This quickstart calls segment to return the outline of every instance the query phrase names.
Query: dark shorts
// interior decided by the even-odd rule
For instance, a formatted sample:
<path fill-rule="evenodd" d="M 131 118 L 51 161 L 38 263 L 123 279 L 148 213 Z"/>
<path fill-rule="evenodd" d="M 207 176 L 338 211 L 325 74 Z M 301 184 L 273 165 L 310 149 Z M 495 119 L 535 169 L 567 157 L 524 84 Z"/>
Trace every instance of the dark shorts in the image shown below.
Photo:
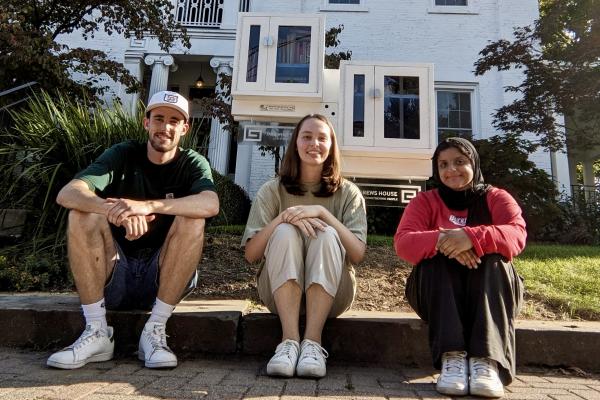
<path fill-rule="evenodd" d="M 158 292 L 159 282 L 159 263 L 160 249 L 145 249 L 136 251 L 135 254 L 125 254 L 115 240 L 118 257 L 111 275 L 104 288 L 105 304 L 106 308 L 112 310 L 130 310 L 134 309 L 145 310 L 150 310 L 154 303 Z M 198 274 L 196 270 L 180 299 L 186 296 L 197 286 Z"/>

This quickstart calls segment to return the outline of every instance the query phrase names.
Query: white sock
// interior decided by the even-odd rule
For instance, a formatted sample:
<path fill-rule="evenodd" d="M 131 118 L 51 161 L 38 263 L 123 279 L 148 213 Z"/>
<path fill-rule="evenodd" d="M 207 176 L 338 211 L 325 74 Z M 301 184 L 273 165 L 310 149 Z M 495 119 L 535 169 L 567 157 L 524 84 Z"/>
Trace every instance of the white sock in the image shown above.
<path fill-rule="evenodd" d="M 157 298 L 152 309 L 151 315 L 148 322 L 156 322 L 160 323 L 165 324 L 175 308 L 176 307 L 163 302 Z"/>
<path fill-rule="evenodd" d="M 105 305 L 105 301 L 103 297 L 101 300 L 95 303 L 85 305 L 83 304 L 81 305 L 86 322 L 86 325 L 93 321 L 99 321 L 101 324 L 101 328 L 106 330 L 107 328 L 106 312 Z"/>

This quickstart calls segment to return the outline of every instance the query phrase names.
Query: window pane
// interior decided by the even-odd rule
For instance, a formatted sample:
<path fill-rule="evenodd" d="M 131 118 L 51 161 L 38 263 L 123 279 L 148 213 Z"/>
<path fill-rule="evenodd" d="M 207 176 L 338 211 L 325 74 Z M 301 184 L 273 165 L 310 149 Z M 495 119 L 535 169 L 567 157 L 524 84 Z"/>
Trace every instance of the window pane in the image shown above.
<path fill-rule="evenodd" d="M 365 75 L 354 75 L 354 87 L 353 110 L 353 137 L 364 137 L 364 118 L 365 96 Z"/>
<path fill-rule="evenodd" d="M 260 29 L 260 25 L 251 25 L 250 30 L 248 52 L 248 56 L 246 78 L 246 82 L 257 82 L 257 75 L 258 59 L 259 51 Z"/>
<path fill-rule="evenodd" d="M 473 139 L 472 132 L 471 130 L 462 130 L 442 129 L 438 129 L 438 141 L 441 141 L 440 142 L 449 137 L 461 137 L 466 139 L 471 140 Z"/>
<path fill-rule="evenodd" d="M 460 128 L 466 128 L 470 129 L 471 127 L 471 113 L 468 111 L 460 111 Z"/>
<path fill-rule="evenodd" d="M 449 92 L 444 92 L 440 91 L 438 92 L 437 93 L 437 105 L 438 111 L 447 111 L 449 107 L 449 100 L 448 98 L 450 94 Z"/>
<path fill-rule="evenodd" d="M 449 127 L 454 128 L 460 128 L 460 112 L 458 111 L 450 111 L 449 114 Z"/>
<path fill-rule="evenodd" d="M 280 83 L 309 83 L 311 26 L 279 26 L 277 46 L 277 60 L 275 82 Z"/>
<path fill-rule="evenodd" d="M 360 0 L 329 0 L 329 4 L 360 4 Z"/>
<path fill-rule="evenodd" d="M 471 100 L 471 92 L 465 92 L 437 91 L 437 108 L 438 137 L 440 141 L 448 137 L 458 136 L 470 139 L 472 138 L 472 123 Z"/>
<path fill-rule="evenodd" d="M 441 112 L 438 108 L 438 127 L 449 127 L 449 120 L 448 111 L 446 110 L 442 110 Z"/>
<path fill-rule="evenodd" d="M 420 139 L 419 104 L 419 77 L 384 76 L 384 138 Z"/>
<path fill-rule="evenodd" d="M 458 93 L 454 93 L 448 92 L 448 109 L 451 110 L 459 110 L 459 98 Z"/>
<path fill-rule="evenodd" d="M 463 111 L 470 111 L 471 107 L 470 100 L 470 93 L 460 93 L 460 109 Z"/>

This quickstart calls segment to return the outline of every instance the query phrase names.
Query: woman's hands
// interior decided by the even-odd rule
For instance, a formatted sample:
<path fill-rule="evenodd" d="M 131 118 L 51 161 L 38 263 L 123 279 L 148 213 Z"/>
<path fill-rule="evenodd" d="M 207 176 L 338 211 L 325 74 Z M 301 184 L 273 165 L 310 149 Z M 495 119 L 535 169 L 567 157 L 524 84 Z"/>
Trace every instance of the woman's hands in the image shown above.
<path fill-rule="evenodd" d="M 470 249 L 458 254 L 455 258 L 459 263 L 471 269 L 476 269 L 481 262 L 481 260 L 480 259 L 472 249 Z"/>
<path fill-rule="evenodd" d="M 280 214 L 281 222 L 285 223 L 289 223 L 299 228 L 304 235 L 315 238 L 316 236 L 316 231 L 324 231 L 328 225 L 321 219 L 322 207 L 317 205 L 301 205 L 299 206 L 289 207 Z"/>
<path fill-rule="evenodd" d="M 300 205 L 287 208 L 281 213 L 282 221 L 286 223 L 292 223 L 292 224 L 298 220 L 305 218 L 321 218 L 322 213 L 324 209 L 322 206 L 316 205 Z"/>
<path fill-rule="evenodd" d="M 466 267 L 475 269 L 481 261 L 474 251 L 472 243 L 469 237 L 462 228 L 451 229 L 439 228 L 440 232 L 436 246 L 436 250 L 450 258 L 453 258 Z"/>

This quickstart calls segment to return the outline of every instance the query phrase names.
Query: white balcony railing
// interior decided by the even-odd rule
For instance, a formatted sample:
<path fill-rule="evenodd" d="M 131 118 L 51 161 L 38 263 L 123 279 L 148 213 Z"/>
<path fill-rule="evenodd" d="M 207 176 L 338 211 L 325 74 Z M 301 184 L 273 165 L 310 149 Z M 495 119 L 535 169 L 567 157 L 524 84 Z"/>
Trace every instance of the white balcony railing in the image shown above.
<path fill-rule="evenodd" d="M 210 28 L 221 28 L 223 24 L 227 14 L 249 11 L 250 7 L 250 0 L 237 0 L 233 1 L 229 0 L 175 0 L 175 15 L 177 20 L 181 25 L 189 27 Z"/>
<path fill-rule="evenodd" d="M 572 192 L 573 198 L 577 200 L 581 200 L 585 199 L 589 203 L 593 203 L 600 204 L 600 185 L 596 186 L 588 185 L 582 185 L 576 184 L 578 185 L 571 185 Z"/>

